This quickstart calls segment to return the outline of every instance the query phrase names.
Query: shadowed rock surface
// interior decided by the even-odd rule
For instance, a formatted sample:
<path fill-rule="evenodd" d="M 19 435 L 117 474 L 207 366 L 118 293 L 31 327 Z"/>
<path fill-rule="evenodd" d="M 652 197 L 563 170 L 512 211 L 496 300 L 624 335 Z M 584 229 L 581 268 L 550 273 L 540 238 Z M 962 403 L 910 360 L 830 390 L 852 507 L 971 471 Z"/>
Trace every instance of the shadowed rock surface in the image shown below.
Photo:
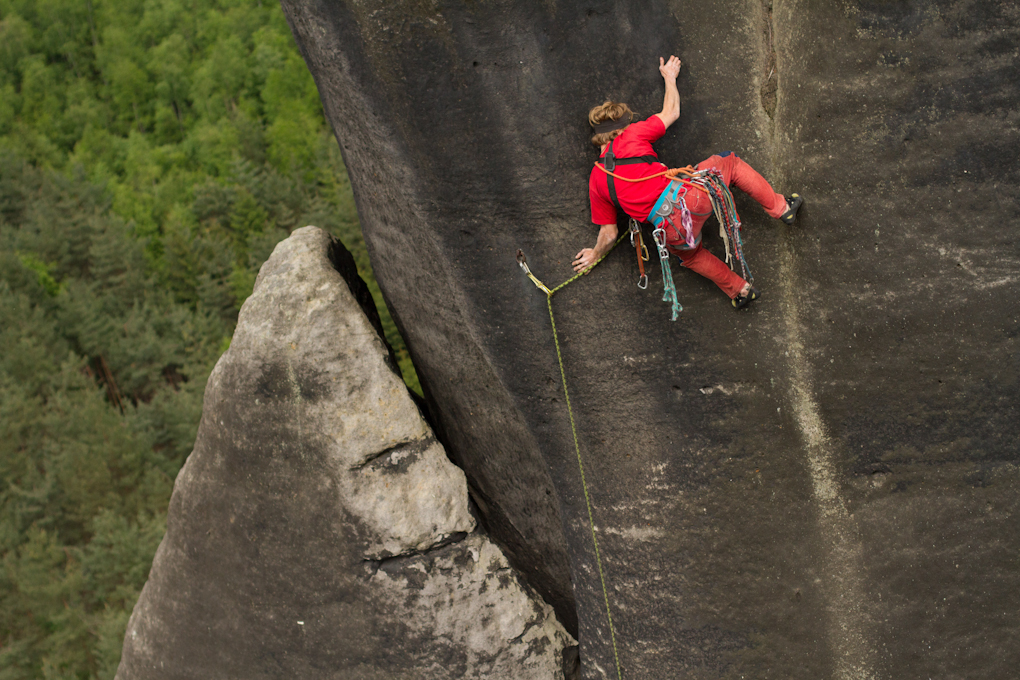
<path fill-rule="evenodd" d="M 648 292 L 639 291 L 633 253 L 619 247 L 590 275 L 556 295 L 554 303 L 594 506 L 624 678 L 798 678 L 1009 677 L 1020 658 L 1017 493 L 1018 342 L 1020 83 L 1020 13 L 1015 2 L 990 0 L 701 2 L 652 0 L 433 2 L 282 0 L 344 153 L 375 271 L 413 355 L 439 437 L 466 474 L 486 525 L 579 637 L 584 678 L 617 677 L 544 297 L 516 268 L 514 251 L 523 248 L 535 273 L 551 286 L 568 278 L 574 253 L 593 242 L 585 186 L 595 152 L 588 142 L 587 109 L 606 98 L 625 100 L 646 117 L 662 107 L 657 57 L 681 55 L 682 119 L 657 146 L 673 167 L 731 149 L 762 171 L 778 190 L 808 197 L 797 226 L 787 228 L 738 195 L 748 258 L 764 297 L 747 313 L 735 313 L 711 283 L 674 266 L 684 313 L 670 324 L 655 263 Z"/>
<path fill-rule="evenodd" d="M 119 680 L 173 678 L 363 678 L 367 679 L 468 678 L 563 678 L 564 650 L 574 644 L 547 605 L 523 584 L 498 547 L 474 529 L 463 472 L 451 464 L 404 387 L 381 336 L 376 310 L 348 252 L 317 227 L 304 227 L 279 244 L 261 270 L 252 296 L 244 303 L 231 345 L 210 376 L 196 446 L 176 482 L 169 512 L 167 533 L 156 555 L 150 576 L 128 623 Z"/>

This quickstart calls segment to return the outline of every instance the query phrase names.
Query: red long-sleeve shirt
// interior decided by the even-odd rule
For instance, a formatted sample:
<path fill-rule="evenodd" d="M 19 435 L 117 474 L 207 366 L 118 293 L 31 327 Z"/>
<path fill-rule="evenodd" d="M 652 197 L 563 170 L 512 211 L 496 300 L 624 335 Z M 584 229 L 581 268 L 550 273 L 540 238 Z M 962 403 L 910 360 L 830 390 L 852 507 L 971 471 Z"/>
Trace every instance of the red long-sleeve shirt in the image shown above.
<path fill-rule="evenodd" d="M 649 155 L 657 157 L 651 143 L 662 137 L 666 130 L 665 125 L 656 114 L 645 120 L 631 124 L 613 141 L 612 148 L 616 158 L 638 157 Z M 658 177 L 646 181 L 633 183 L 616 179 L 614 183 L 617 196 L 625 213 L 643 221 L 670 180 L 664 177 Z M 606 174 L 599 168 L 593 168 L 589 180 L 589 190 L 591 206 L 592 222 L 598 225 L 617 224 L 617 209 L 610 198 Z M 618 165 L 613 172 L 622 177 L 635 178 L 656 174 L 667 167 L 661 163 L 650 164 L 640 163 L 631 165 Z"/>

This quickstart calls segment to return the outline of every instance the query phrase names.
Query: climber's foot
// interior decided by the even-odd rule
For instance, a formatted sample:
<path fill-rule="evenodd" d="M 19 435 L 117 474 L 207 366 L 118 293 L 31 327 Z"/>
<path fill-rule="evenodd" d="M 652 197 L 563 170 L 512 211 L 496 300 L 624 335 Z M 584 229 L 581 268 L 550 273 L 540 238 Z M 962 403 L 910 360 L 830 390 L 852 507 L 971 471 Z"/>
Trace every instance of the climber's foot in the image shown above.
<path fill-rule="evenodd" d="M 787 203 L 787 209 L 785 213 L 778 218 L 788 225 L 792 225 L 796 219 L 798 210 L 802 205 L 804 201 L 803 197 L 796 193 L 794 193 L 786 197 Z"/>
<path fill-rule="evenodd" d="M 756 289 L 747 283 L 740 293 L 736 297 L 731 300 L 733 307 L 739 310 L 747 307 L 750 303 L 758 298 L 760 294 Z"/>

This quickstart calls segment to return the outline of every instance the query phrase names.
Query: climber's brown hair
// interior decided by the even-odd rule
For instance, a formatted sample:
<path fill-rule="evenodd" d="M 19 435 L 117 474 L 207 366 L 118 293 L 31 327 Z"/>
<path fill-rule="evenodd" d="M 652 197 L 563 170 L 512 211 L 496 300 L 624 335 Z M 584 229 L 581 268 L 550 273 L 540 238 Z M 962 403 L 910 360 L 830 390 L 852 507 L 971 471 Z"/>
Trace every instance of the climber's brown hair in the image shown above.
<path fill-rule="evenodd" d="M 632 122 L 635 114 L 626 103 L 607 101 L 602 104 L 594 107 L 589 111 L 588 118 L 589 124 L 594 128 L 600 124 L 625 119 L 628 123 Z M 591 137 L 591 143 L 597 147 L 607 144 L 621 133 L 624 128 L 595 134 Z"/>

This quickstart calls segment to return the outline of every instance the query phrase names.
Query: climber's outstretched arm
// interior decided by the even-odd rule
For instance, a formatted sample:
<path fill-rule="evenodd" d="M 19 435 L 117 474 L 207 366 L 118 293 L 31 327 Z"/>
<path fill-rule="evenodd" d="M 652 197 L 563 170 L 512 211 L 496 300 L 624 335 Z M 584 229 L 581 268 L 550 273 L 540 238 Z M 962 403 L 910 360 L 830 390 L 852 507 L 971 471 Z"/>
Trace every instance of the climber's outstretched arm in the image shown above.
<path fill-rule="evenodd" d="M 583 249 L 577 253 L 576 258 L 572 263 L 574 271 L 580 272 L 589 267 L 605 255 L 611 248 L 618 234 L 618 228 L 616 224 L 600 225 L 600 230 L 595 247 Z"/>
<path fill-rule="evenodd" d="M 680 101 L 676 82 L 681 66 L 681 60 L 672 54 L 669 60 L 665 61 L 660 57 L 659 71 L 665 81 L 665 92 L 662 112 L 656 114 L 662 121 L 667 129 L 680 117 Z"/>

